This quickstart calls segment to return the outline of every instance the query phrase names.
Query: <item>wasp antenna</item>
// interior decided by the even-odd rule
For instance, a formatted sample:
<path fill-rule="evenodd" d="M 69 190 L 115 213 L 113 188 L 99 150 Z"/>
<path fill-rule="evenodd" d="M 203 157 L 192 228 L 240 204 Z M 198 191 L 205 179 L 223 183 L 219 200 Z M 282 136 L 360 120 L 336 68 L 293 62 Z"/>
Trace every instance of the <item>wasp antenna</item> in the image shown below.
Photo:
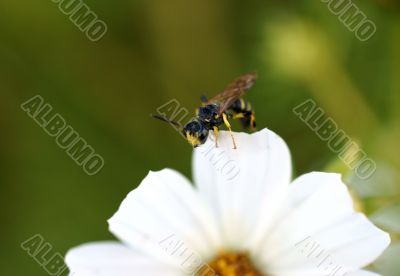
<path fill-rule="evenodd" d="M 182 128 L 181 124 L 180 124 L 177 122 L 173 121 L 168 118 L 167 117 L 155 114 L 150 114 L 150 116 L 156 119 L 172 124 L 177 127 Z"/>

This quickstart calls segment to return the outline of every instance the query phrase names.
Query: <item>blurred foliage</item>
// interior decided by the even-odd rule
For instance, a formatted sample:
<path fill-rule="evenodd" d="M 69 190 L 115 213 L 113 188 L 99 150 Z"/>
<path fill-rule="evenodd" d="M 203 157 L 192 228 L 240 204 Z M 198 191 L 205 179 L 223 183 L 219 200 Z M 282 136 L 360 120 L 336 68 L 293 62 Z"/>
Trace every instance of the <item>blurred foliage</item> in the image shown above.
<path fill-rule="evenodd" d="M 394 0 L 357 1 L 356 4 L 377 24 L 377 32 L 368 42 L 361 42 L 333 15 L 321 1 L 209 0 L 85 1 L 107 24 L 109 31 L 101 41 L 94 43 L 88 40 L 51 1 L 7 1 L 0 1 L 0 125 L 3 133 L 0 137 L 1 217 L 2 221 L 0 261 L 3 275 L 44 275 L 44 271 L 19 247 L 20 243 L 39 232 L 61 253 L 78 244 L 93 240 L 113 239 L 107 230 L 106 219 L 112 215 L 125 195 L 139 184 L 148 171 L 171 167 L 183 172 L 190 177 L 191 149 L 172 128 L 149 118 L 149 114 L 168 100 L 175 98 L 186 108 L 194 110 L 202 94 L 213 95 L 239 74 L 253 70 L 259 72 L 259 81 L 248 96 L 255 106 L 259 126 L 272 129 L 283 137 L 291 149 L 297 174 L 315 170 L 341 171 L 368 211 L 382 228 L 392 232 L 395 240 L 399 229 L 400 167 L 400 5 Z M 309 98 L 314 99 L 378 164 L 378 172 L 372 179 L 360 183 L 317 136 L 292 113 L 292 108 Z M 87 176 L 55 143 L 40 127 L 20 109 L 20 104 L 36 94 L 41 95 L 105 158 L 105 168 L 96 176 Z M 397 243 L 373 267 L 387 276 L 399 275 Z"/>

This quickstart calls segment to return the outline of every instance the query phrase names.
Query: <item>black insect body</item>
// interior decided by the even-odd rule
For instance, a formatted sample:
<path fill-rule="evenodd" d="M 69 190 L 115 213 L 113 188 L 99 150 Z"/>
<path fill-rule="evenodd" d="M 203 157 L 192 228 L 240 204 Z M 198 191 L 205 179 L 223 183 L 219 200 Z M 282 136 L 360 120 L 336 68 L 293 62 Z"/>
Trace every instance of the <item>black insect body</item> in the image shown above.
<path fill-rule="evenodd" d="M 223 123 L 223 119 L 222 118 L 219 114 L 219 106 L 216 104 L 208 104 L 199 108 L 197 112 L 198 119 L 205 123 L 210 129 L 214 126 L 219 126 Z"/>
<path fill-rule="evenodd" d="M 232 138 L 234 150 L 236 149 L 236 145 L 229 121 L 229 119 L 239 119 L 244 127 L 247 128 L 255 129 L 256 125 L 255 120 L 255 115 L 250 103 L 241 98 L 252 87 L 255 82 L 257 77 L 255 73 L 248 73 L 237 78 L 220 93 L 209 100 L 202 96 L 203 105 L 196 110 L 196 118 L 192 120 L 182 127 L 179 123 L 172 121 L 165 117 L 157 115 L 152 116 L 156 118 L 172 124 L 182 129 L 182 133 L 189 143 L 194 147 L 204 144 L 206 142 L 210 129 L 214 132 L 216 144 L 217 147 L 218 134 L 220 126 L 224 124 L 227 127 Z"/>

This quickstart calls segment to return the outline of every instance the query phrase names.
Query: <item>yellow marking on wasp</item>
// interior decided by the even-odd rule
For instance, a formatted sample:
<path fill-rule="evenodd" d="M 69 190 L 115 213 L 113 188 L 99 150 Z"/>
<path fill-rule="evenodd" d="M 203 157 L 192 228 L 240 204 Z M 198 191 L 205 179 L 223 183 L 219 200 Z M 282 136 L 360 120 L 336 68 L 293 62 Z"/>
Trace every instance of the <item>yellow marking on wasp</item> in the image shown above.
<path fill-rule="evenodd" d="M 234 137 L 233 133 L 232 132 L 231 126 L 227 118 L 227 117 L 226 113 L 221 114 L 223 115 L 223 119 L 224 123 L 228 129 L 233 142 L 233 149 L 237 149 L 236 143 Z"/>
<path fill-rule="evenodd" d="M 250 122 L 252 130 L 255 130 L 255 126 L 254 128 L 255 122 L 255 116 L 254 111 L 251 115 L 250 121 L 251 120 Z"/>
<path fill-rule="evenodd" d="M 189 132 L 186 132 L 186 137 L 189 143 L 194 147 L 198 146 L 199 144 L 200 146 L 200 140 L 196 137 L 192 135 L 191 136 Z"/>
<path fill-rule="evenodd" d="M 240 99 L 240 102 L 241 110 L 244 110 L 245 108 L 245 101 L 242 99 Z"/>
<path fill-rule="evenodd" d="M 236 114 L 231 118 L 236 119 L 240 119 L 244 118 L 244 113 L 238 113 Z"/>
<path fill-rule="evenodd" d="M 218 147 L 218 143 L 219 131 L 218 127 L 214 126 L 213 128 L 215 139 L 215 146 Z"/>

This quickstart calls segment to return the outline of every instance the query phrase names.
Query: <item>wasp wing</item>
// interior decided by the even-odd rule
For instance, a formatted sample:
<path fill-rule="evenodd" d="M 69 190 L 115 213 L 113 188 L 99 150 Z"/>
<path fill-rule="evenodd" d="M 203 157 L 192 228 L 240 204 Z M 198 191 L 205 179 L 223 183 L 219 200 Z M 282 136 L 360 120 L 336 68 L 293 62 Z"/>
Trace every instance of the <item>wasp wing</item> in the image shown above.
<path fill-rule="evenodd" d="M 219 94 L 209 100 L 208 103 L 217 103 L 220 105 L 219 110 L 219 114 L 221 114 L 225 111 L 230 108 L 235 101 L 243 96 L 254 84 L 257 78 L 257 74 L 254 72 L 252 72 L 241 76 L 236 79 L 230 84 Z"/>

